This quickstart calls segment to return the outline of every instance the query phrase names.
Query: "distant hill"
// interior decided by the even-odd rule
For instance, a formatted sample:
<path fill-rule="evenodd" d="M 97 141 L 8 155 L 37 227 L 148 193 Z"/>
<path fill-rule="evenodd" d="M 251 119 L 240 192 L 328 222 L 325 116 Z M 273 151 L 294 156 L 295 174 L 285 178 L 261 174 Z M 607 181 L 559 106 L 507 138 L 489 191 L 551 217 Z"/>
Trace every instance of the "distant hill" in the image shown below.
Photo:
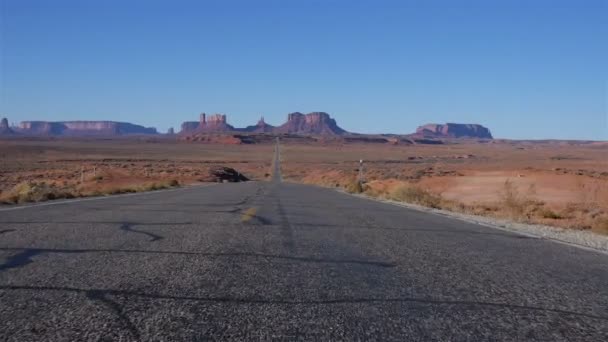
<path fill-rule="evenodd" d="M 489 129 L 479 124 L 469 124 L 447 123 L 445 124 L 428 124 L 418 127 L 416 131 L 416 135 L 433 138 L 470 138 L 489 139 L 493 139 L 492 135 Z"/>
<path fill-rule="evenodd" d="M 155 128 L 149 128 L 142 126 L 124 122 L 104 121 L 61 121 L 57 122 L 39 121 L 22 121 L 19 126 L 13 129 L 17 133 L 24 135 L 39 135 L 62 136 L 111 136 L 122 135 L 145 134 L 158 134 Z"/>
<path fill-rule="evenodd" d="M 14 135 L 15 133 L 9 126 L 7 118 L 2 118 L 2 119 L 0 122 L 0 135 Z"/>
<path fill-rule="evenodd" d="M 323 112 L 315 112 L 307 114 L 303 114 L 298 112 L 288 114 L 287 122 L 277 128 L 275 133 L 298 134 L 323 135 L 342 135 L 348 133 L 338 126 L 335 120 L 328 115 L 330 114 Z"/>
<path fill-rule="evenodd" d="M 324 112 L 316 112 L 305 114 L 298 112 L 288 114 L 287 122 L 277 127 L 267 124 L 263 118 L 255 125 L 242 128 L 236 128 L 226 123 L 226 115 L 222 114 L 216 114 L 207 118 L 206 113 L 201 113 L 199 122 L 193 121 L 183 122 L 180 134 L 197 134 L 204 133 L 239 132 L 262 133 L 315 135 L 342 135 L 348 133 L 337 125 L 336 121 Z"/>
<path fill-rule="evenodd" d="M 263 117 L 261 117 L 261 118 L 256 125 L 248 126 L 242 129 L 241 130 L 245 132 L 256 133 L 271 133 L 275 131 L 276 127 L 266 123 Z"/>
<path fill-rule="evenodd" d="M 340 127 L 334 118 L 325 112 L 314 112 L 306 114 L 294 112 L 287 115 L 287 121 L 281 125 L 275 126 L 266 123 L 263 117 L 254 125 L 238 129 L 227 122 L 227 114 L 217 114 L 209 115 L 201 113 L 198 121 L 187 121 L 182 123 L 180 132 L 177 138 L 181 140 L 208 142 L 255 143 L 267 140 L 267 137 L 253 137 L 257 135 L 305 136 L 319 137 L 326 140 L 354 143 L 427 144 L 436 144 L 446 140 L 468 138 L 488 140 L 493 138 L 489 129 L 479 124 L 460 124 L 456 123 L 436 124 L 428 124 L 418 127 L 415 133 L 407 134 L 360 134 L 348 132 Z M 0 121 L 0 135 L 5 136 L 16 135 L 33 136 L 111 136 L 134 135 L 154 135 L 159 134 L 155 128 L 147 127 L 125 122 L 103 121 L 22 121 L 18 127 L 9 127 L 7 118 Z M 231 135 L 230 139 L 223 137 L 210 137 L 210 135 Z M 172 128 L 166 136 L 174 135 Z"/>

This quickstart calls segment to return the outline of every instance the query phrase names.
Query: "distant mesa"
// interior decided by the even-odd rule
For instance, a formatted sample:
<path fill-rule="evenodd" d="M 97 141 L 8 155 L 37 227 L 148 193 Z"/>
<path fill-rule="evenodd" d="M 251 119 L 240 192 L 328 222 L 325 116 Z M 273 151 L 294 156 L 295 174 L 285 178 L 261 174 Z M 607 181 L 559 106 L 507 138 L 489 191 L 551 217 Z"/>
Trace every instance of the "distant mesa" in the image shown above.
<path fill-rule="evenodd" d="M 2 119 L 0 122 L 0 135 L 14 135 L 15 133 L 11 128 L 9 125 L 8 120 L 7 118 L 2 118 Z"/>
<path fill-rule="evenodd" d="M 227 123 L 227 119 L 225 114 L 215 114 L 208 117 L 206 113 L 201 113 L 199 121 L 191 121 L 182 123 L 181 128 L 181 133 L 205 133 L 224 132 L 228 132 L 233 131 L 236 129 Z"/>
<path fill-rule="evenodd" d="M 306 114 L 299 112 L 294 112 L 287 115 L 287 121 L 281 125 L 276 127 L 265 122 L 263 116 L 256 124 L 242 128 L 235 128 L 227 123 L 227 116 L 223 114 L 216 114 L 209 116 L 202 112 L 199 121 L 189 121 L 182 124 L 180 134 L 182 139 L 193 141 L 199 141 L 212 142 L 228 140 L 209 136 L 212 134 L 229 133 L 231 143 L 252 143 L 261 139 L 246 138 L 246 133 L 257 134 L 274 134 L 294 136 L 316 136 L 326 140 L 340 140 L 346 142 L 405 144 L 440 144 L 447 139 L 473 138 L 480 139 L 493 139 L 489 129 L 481 125 L 475 124 L 460 124 L 456 123 L 436 124 L 429 124 L 419 127 L 415 133 L 399 135 L 375 135 L 350 133 L 340 127 L 335 120 L 327 112 L 314 112 Z"/>
<path fill-rule="evenodd" d="M 492 135 L 489 129 L 479 124 L 469 124 L 447 123 L 445 124 L 428 124 L 418 127 L 416 131 L 416 135 L 428 138 L 468 138 L 489 139 L 493 139 Z"/>
<path fill-rule="evenodd" d="M 38 121 L 22 121 L 19 126 L 15 129 L 18 133 L 26 135 L 40 135 L 63 136 L 113 136 L 122 135 L 145 134 L 158 134 L 155 128 L 149 128 L 142 126 L 124 122 L 104 121 L 62 121 L 58 122 Z"/>
<path fill-rule="evenodd" d="M 217 114 L 207 117 L 205 113 L 201 114 L 199 122 L 189 121 L 182 124 L 180 134 L 184 135 L 202 133 L 244 132 L 253 133 L 295 134 L 308 135 L 342 135 L 348 133 L 337 125 L 336 121 L 324 112 L 316 112 L 305 114 L 298 112 L 288 114 L 287 122 L 280 126 L 276 127 L 265 122 L 263 117 L 259 120 L 257 124 L 243 128 L 235 128 L 227 123 L 226 115 L 222 114 Z"/>
<path fill-rule="evenodd" d="M 256 125 L 248 126 L 241 130 L 245 132 L 258 133 L 272 133 L 275 131 L 276 127 L 267 123 L 264 121 L 264 117 L 262 116 Z"/>
<path fill-rule="evenodd" d="M 311 138 L 315 141 L 337 141 L 356 143 L 422 144 L 436 144 L 452 139 L 493 139 L 490 129 L 478 124 L 461 124 L 457 123 L 435 124 L 428 124 L 418 127 L 415 133 L 409 134 L 360 134 L 348 132 L 340 127 L 335 120 L 327 112 L 314 112 L 306 114 L 299 112 L 294 112 L 287 115 L 287 121 L 279 126 L 274 126 L 265 122 L 263 115 L 256 124 L 242 128 L 236 128 L 228 123 L 226 114 L 217 114 L 209 115 L 201 113 L 198 121 L 187 121 L 182 123 L 180 132 L 177 138 L 181 140 L 215 143 L 247 144 L 252 143 L 266 142 L 271 135 L 280 135 L 286 138 L 294 139 L 298 137 Z M 0 122 L 0 135 L 5 136 L 15 135 L 28 136 L 111 136 L 134 135 L 154 135 L 159 134 L 155 128 L 142 126 L 130 123 L 110 121 L 23 121 L 17 126 L 10 126 L 5 117 Z M 171 136 L 176 133 L 171 127 L 166 135 Z"/>
<path fill-rule="evenodd" d="M 346 131 L 339 127 L 334 119 L 330 117 L 328 113 L 322 112 L 315 112 L 307 114 L 303 114 L 299 112 L 289 113 L 288 116 L 287 122 L 276 129 L 276 133 L 299 134 L 322 135 L 342 135 L 347 133 Z"/>

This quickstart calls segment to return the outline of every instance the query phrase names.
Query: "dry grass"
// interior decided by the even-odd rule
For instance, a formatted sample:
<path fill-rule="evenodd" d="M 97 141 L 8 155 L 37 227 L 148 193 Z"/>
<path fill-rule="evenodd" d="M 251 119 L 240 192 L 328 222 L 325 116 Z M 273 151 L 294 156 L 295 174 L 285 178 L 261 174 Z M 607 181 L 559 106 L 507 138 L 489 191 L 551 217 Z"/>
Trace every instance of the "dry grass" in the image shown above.
<path fill-rule="evenodd" d="M 331 187 L 339 186 L 353 192 L 361 191 L 353 188 L 352 180 L 356 177 L 359 159 L 364 159 L 366 183 L 362 190 L 367 196 L 391 199 L 459 212 L 574 229 L 590 230 L 607 234 L 608 204 L 608 145 L 558 142 L 533 143 L 529 142 L 498 142 L 488 144 L 464 143 L 440 146 L 417 145 L 409 146 L 365 145 L 289 145 L 284 147 L 282 168 L 284 178 L 291 181 L 316 184 Z"/>
<path fill-rule="evenodd" d="M 359 194 L 364 192 L 364 188 L 363 184 L 360 181 L 356 180 L 352 180 L 346 187 L 346 191 L 350 193 L 352 193 Z"/>
<path fill-rule="evenodd" d="M 0 203 L 9 204 L 18 204 L 32 202 L 38 202 L 50 200 L 59 199 L 117 194 L 159 190 L 180 186 L 178 180 L 173 180 L 154 182 L 146 182 L 137 184 L 118 186 L 108 186 L 91 188 L 86 186 L 59 186 L 55 184 L 43 182 L 23 182 L 16 185 L 10 190 L 0 193 Z"/>
<path fill-rule="evenodd" d="M 0 197 L 4 203 L 11 203 L 59 198 L 146 191 L 184 184 L 213 181 L 208 172 L 214 166 L 219 165 L 231 167 L 246 175 L 249 179 L 263 179 L 270 169 L 270 162 L 272 158 L 272 145 L 254 146 L 208 145 L 167 141 L 149 141 L 133 138 L 112 140 L 88 139 L 26 139 L 0 140 Z"/>
<path fill-rule="evenodd" d="M 389 198 L 397 201 L 401 201 L 420 205 L 432 208 L 441 208 L 441 204 L 442 200 L 440 196 L 432 193 L 427 190 L 421 188 L 416 186 L 410 185 L 401 185 L 393 190 L 390 194 Z"/>

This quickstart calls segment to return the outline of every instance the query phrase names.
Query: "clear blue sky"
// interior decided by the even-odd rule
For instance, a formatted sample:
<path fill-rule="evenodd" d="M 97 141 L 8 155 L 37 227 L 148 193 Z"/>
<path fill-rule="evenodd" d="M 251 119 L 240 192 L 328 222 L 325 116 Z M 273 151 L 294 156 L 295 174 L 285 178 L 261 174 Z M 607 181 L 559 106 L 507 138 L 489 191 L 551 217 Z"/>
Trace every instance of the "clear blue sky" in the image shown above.
<path fill-rule="evenodd" d="M 0 0 L 1 22 L 0 116 L 7 116 L 10 121 L 41 120 L 107 119 L 134 122 L 163 130 L 187 120 L 196 120 L 200 112 L 228 114 L 229 122 L 239 127 L 255 123 L 262 113 L 271 124 L 283 123 L 288 112 L 327 111 L 347 130 L 366 133 L 410 133 L 419 125 L 430 122 L 480 123 L 489 127 L 497 138 L 563 138 L 608 140 L 608 0 L 537 1 L 533 0 L 435 1 L 225 1 Z"/>

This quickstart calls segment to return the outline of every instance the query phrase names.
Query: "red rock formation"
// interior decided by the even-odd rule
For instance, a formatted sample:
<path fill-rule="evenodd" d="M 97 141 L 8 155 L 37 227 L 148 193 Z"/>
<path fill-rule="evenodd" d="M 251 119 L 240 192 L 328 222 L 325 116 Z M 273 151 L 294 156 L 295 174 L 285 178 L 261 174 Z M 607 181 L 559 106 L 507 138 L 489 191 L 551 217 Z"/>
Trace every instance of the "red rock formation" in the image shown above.
<path fill-rule="evenodd" d="M 13 135 L 14 133 L 14 131 L 10 128 L 7 118 L 2 118 L 2 120 L 0 122 L 0 135 Z"/>
<path fill-rule="evenodd" d="M 235 128 L 227 123 L 226 115 L 220 114 L 216 114 L 208 117 L 205 113 L 201 113 L 199 122 L 183 122 L 180 134 L 185 135 L 192 135 L 200 133 L 218 133 L 238 131 L 242 132 L 259 133 L 274 133 L 295 134 L 318 135 L 341 135 L 347 133 L 337 125 L 335 120 L 330 117 L 329 114 L 322 112 L 315 112 L 307 114 L 296 112 L 288 115 L 288 121 L 279 127 L 275 127 L 266 123 L 262 117 L 256 125 L 245 127 L 247 128 Z"/>
<path fill-rule="evenodd" d="M 191 134 L 204 132 L 209 133 L 222 132 L 226 132 L 235 131 L 235 128 L 227 123 L 226 115 L 222 114 L 215 114 L 208 117 L 205 113 L 201 113 L 199 122 L 186 122 L 182 123 L 182 129 L 180 134 Z"/>
<path fill-rule="evenodd" d="M 213 132 L 224 132 L 235 131 L 234 127 L 228 124 L 227 123 L 226 115 L 222 114 L 214 114 L 207 118 L 206 122 L 201 122 L 200 128 L 202 131 Z M 203 116 L 206 114 L 202 114 Z"/>
<path fill-rule="evenodd" d="M 469 138 L 492 139 L 492 135 L 488 128 L 477 124 L 464 124 L 448 123 L 446 124 L 429 124 L 418 127 L 416 131 L 416 135 L 427 137 L 448 138 Z"/>
<path fill-rule="evenodd" d="M 200 124 L 200 122 L 196 121 L 186 121 L 188 122 L 183 122 L 181 126 L 181 130 L 180 133 L 191 133 L 196 131 Z"/>
<path fill-rule="evenodd" d="M 102 121 L 69 121 L 57 122 L 35 121 L 25 121 L 20 123 L 20 125 L 18 129 L 20 133 L 31 135 L 53 135 L 76 136 L 106 136 L 136 134 L 157 134 L 156 128 L 147 128 L 142 126 L 124 122 Z"/>
<path fill-rule="evenodd" d="M 334 119 L 332 119 L 326 112 L 314 112 L 305 115 L 299 112 L 294 113 L 288 114 L 288 119 L 286 123 L 278 127 L 275 131 L 279 133 L 299 134 L 322 135 L 341 135 L 347 132 L 339 127 Z"/>
<path fill-rule="evenodd" d="M 275 129 L 275 127 L 265 122 L 263 117 L 263 115 L 259 121 L 258 121 L 256 125 L 245 127 L 247 128 L 245 128 L 241 130 L 245 132 L 258 133 L 272 133 Z"/>

